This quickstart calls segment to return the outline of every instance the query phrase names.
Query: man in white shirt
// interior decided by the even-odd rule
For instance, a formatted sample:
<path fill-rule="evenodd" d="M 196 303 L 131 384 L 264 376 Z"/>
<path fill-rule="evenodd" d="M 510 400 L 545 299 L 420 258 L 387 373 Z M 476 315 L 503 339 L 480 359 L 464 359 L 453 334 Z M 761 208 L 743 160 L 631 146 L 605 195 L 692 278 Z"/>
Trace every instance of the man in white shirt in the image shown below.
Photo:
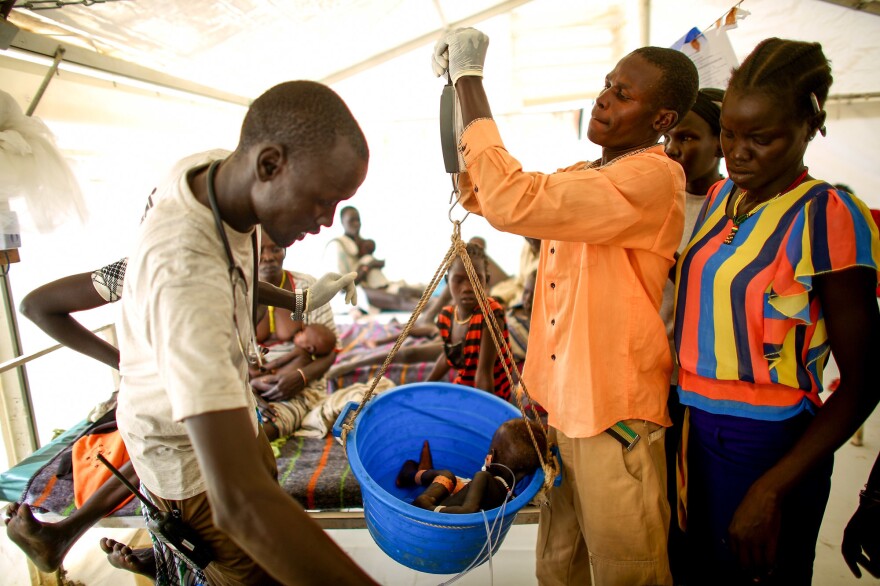
<path fill-rule="evenodd" d="M 145 493 L 164 511 L 176 511 L 208 543 L 213 561 L 202 571 L 210 584 L 317 583 L 372 583 L 369 579 L 275 482 L 275 461 L 257 419 L 254 399 L 247 381 L 247 362 L 254 360 L 252 309 L 254 284 L 254 229 L 257 224 L 283 248 L 332 223 L 337 204 L 355 194 L 367 172 L 368 150 L 362 131 L 342 100 L 331 89 L 314 82 L 297 81 L 277 85 L 255 100 L 245 117 L 238 148 L 222 161 L 209 154 L 193 160 L 159 187 L 158 202 L 143 223 L 126 274 L 119 334 L 122 379 L 117 421 Z M 315 284 L 303 298 L 300 315 L 351 284 L 353 275 Z"/>

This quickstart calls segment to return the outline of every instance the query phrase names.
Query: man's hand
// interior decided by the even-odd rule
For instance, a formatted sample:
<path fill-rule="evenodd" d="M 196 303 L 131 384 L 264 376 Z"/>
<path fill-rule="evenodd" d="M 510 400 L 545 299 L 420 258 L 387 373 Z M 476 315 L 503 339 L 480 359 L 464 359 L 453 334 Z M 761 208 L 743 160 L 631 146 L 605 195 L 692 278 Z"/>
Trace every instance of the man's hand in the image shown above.
<path fill-rule="evenodd" d="M 435 45 L 432 61 L 433 70 L 436 76 L 441 76 L 448 72 L 454 85 L 462 75 L 470 75 L 482 77 L 484 62 L 489 42 L 489 37 L 475 28 L 460 28 L 444 35 Z"/>
<path fill-rule="evenodd" d="M 308 294 L 305 307 L 305 313 L 329 303 L 334 296 L 339 292 L 345 290 L 345 302 L 353 306 L 357 305 L 357 296 L 355 286 L 355 280 L 358 276 L 356 272 L 352 272 L 341 276 L 337 273 L 330 272 L 324 275 L 313 285 L 308 290 Z"/>
<path fill-rule="evenodd" d="M 861 565 L 875 577 L 880 578 L 880 503 L 868 501 L 861 504 L 845 528 L 841 550 L 846 563 L 857 578 L 861 578 L 861 572 L 858 566 Z"/>

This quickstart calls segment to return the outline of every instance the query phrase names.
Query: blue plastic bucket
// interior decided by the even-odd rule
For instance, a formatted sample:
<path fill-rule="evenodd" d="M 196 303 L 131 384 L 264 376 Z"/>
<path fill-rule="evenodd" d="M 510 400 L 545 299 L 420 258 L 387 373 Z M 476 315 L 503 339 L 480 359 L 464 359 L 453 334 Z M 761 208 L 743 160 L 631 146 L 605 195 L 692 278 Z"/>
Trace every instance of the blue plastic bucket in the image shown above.
<path fill-rule="evenodd" d="M 497 551 L 518 510 L 530 502 L 542 485 L 544 476 L 541 469 L 515 489 L 518 495 L 505 506 L 503 516 L 493 526 L 501 508 L 479 513 L 459 515 L 438 513 L 421 509 L 410 504 L 422 488 L 401 489 L 395 486 L 395 479 L 403 463 L 409 459 L 418 460 L 423 441 L 429 440 L 435 468 L 448 469 L 462 477 L 470 477 L 481 468 L 494 432 L 503 421 L 522 416 L 516 407 L 491 394 L 468 387 L 443 383 L 413 383 L 379 394 L 368 402 L 355 421 L 354 428 L 347 438 L 347 454 L 351 468 L 361 487 L 366 524 L 374 540 L 387 555 L 407 567 L 423 572 L 437 574 L 460 573 L 474 562 L 487 542 L 486 518 L 493 531 L 493 554 Z M 350 403 L 337 420 L 333 433 L 339 437 L 342 422 L 357 404 Z M 489 558 L 484 550 L 477 566 Z"/>

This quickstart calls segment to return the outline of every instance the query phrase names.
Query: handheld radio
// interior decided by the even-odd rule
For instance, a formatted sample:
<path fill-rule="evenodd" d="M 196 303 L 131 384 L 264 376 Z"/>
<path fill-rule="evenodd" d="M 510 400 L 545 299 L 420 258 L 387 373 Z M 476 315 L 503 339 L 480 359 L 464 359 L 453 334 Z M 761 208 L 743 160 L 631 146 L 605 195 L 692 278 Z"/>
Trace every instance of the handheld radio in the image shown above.
<path fill-rule="evenodd" d="M 123 484 L 126 488 L 140 500 L 147 512 L 147 527 L 158 539 L 171 548 L 193 566 L 203 569 L 210 563 L 212 556 L 209 547 L 188 524 L 181 519 L 178 511 L 168 512 L 162 511 L 145 497 L 108 461 L 99 453 L 96 458 L 109 469 Z"/>

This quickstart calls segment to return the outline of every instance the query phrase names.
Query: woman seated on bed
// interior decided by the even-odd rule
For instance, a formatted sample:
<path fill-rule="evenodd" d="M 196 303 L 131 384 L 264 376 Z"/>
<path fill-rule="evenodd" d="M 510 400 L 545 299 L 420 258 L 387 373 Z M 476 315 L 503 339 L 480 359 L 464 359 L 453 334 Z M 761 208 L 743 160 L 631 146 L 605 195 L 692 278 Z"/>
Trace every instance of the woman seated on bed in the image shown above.
<path fill-rule="evenodd" d="M 446 280 L 453 304 L 442 308 L 437 318 L 437 323 L 443 343 L 444 352 L 438 359 L 428 379 L 433 382 L 443 379 L 451 368 L 457 369 L 454 383 L 473 387 L 490 392 L 506 400 L 510 397 L 511 384 L 505 372 L 505 366 L 488 330 L 490 326 L 479 306 L 475 292 L 461 259 L 456 257 L 447 273 Z M 484 291 L 487 286 L 485 251 L 480 245 L 468 244 L 466 249 Z M 508 340 L 509 336 L 504 308 L 489 296 L 489 308 L 502 331 L 503 340 Z"/>
<path fill-rule="evenodd" d="M 336 358 L 338 333 L 330 305 L 324 305 L 305 313 L 304 322 L 292 322 L 290 309 L 261 305 L 257 311 L 256 340 L 267 352 L 265 356 L 266 362 L 262 370 L 251 369 L 251 387 L 264 406 L 263 411 L 267 418 L 263 426 L 270 440 L 291 435 L 299 426 L 306 413 L 317 405 L 327 392 L 326 373 Z M 310 287 L 315 281 L 314 277 L 303 273 L 284 270 L 282 266 L 286 255 L 286 249 L 277 245 L 267 234 L 263 232 L 259 260 L 259 280 L 289 292 Z M 294 339 L 305 325 L 320 324 L 329 330 L 334 340 L 331 351 L 314 353 L 314 360 L 306 362 L 294 360 L 303 353 Z"/>
<path fill-rule="evenodd" d="M 335 245 L 337 254 L 337 265 L 342 274 L 357 272 L 356 283 L 362 287 L 370 305 L 380 310 L 403 311 L 412 311 L 419 302 L 423 289 L 401 282 L 390 282 L 381 270 L 385 267 L 385 261 L 374 257 L 375 241 L 360 236 L 361 220 L 358 210 L 350 205 L 340 209 L 340 218 L 344 231 L 343 235 L 333 239 L 330 244 Z"/>
<path fill-rule="evenodd" d="M 305 390 L 287 401 L 268 401 L 257 395 L 258 404 L 263 421 L 263 428 L 270 440 L 289 436 L 300 427 L 304 416 L 324 398 L 324 392 L 311 386 L 307 386 Z M 303 381 L 308 381 L 303 370 L 326 357 L 334 355 L 337 348 L 337 339 L 335 333 L 324 324 L 305 324 L 293 337 L 293 350 L 285 352 L 286 362 L 284 368 L 297 373 Z M 278 389 L 270 387 L 264 395 L 270 396 Z M 322 377 L 322 386 L 327 387 Z M 252 379 L 252 387 L 257 379 Z"/>

